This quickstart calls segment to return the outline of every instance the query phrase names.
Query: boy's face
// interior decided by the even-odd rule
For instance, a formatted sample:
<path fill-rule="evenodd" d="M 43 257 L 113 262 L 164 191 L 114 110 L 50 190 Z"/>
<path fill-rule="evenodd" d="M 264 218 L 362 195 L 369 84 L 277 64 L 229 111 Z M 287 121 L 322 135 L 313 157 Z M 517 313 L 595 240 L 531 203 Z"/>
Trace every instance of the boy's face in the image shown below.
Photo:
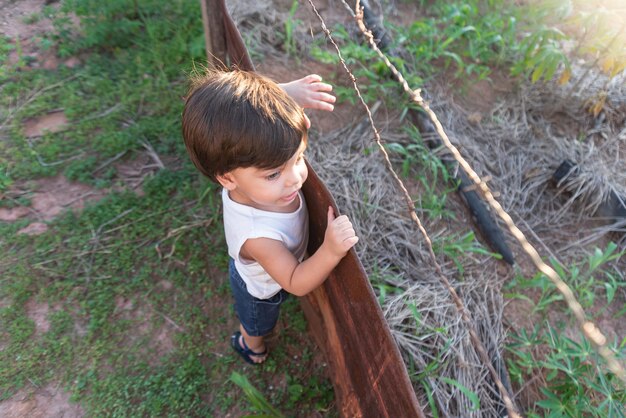
<path fill-rule="evenodd" d="M 298 192 L 307 178 L 308 172 L 303 156 L 307 145 L 302 141 L 299 148 L 285 164 L 275 169 L 261 169 L 254 167 L 238 168 L 218 177 L 220 184 L 228 190 L 230 198 L 236 202 L 262 210 L 273 212 L 291 212 L 297 209 L 299 205 Z"/>

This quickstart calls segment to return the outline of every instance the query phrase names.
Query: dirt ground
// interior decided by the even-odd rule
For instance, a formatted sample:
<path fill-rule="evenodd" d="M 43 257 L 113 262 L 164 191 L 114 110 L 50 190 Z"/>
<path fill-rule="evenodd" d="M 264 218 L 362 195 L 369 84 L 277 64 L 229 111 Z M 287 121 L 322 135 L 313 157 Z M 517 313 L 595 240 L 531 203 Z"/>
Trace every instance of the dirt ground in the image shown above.
<path fill-rule="evenodd" d="M 88 199 L 97 199 L 103 196 L 103 192 L 93 190 L 87 186 L 70 182 L 62 176 L 54 178 L 41 179 L 31 184 L 16 184 L 12 191 L 16 196 L 25 188 L 33 192 L 32 205 L 8 208 L 0 208 L 0 220 L 9 222 L 26 217 L 32 219 L 31 223 L 19 232 L 26 234 L 42 234 L 48 229 L 44 221 L 49 221 L 67 208 L 80 209 Z M 25 0 L 21 1 L 1 0 L 0 5 L 0 33 L 14 39 L 18 37 L 25 56 L 33 57 L 31 68 L 41 67 L 51 70 L 57 68 L 59 62 L 53 51 L 41 51 L 37 46 L 37 37 L 53 29 L 52 22 L 48 19 L 41 19 L 33 24 L 25 22 L 29 17 L 42 11 L 43 0 Z M 53 382 L 43 387 L 21 390 L 11 398 L 0 403 L 0 416 L 8 418 L 35 418 L 54 417 L 77 418 L 84 416 L 84 412 L 80 406 L 69 401 L 70 394 Z M 52 112 L 48 115 L 28 122 L 24 128 L 28 137 L 39 137 L 44 130 L 60 131 L 67 122 L 63 112 Z M 39 304 L 31 300 L 26 307 L 28 315 L 34 321 L 37 333 L 45 333 L 49 328 L 48 314 L 51 308 L 46 304 Z M 17 55 L 14 51 L 9 59 L 12 64 L 17 63 Z M 69 59 L 70 65 L 75 65 L 77 60 Z"/>

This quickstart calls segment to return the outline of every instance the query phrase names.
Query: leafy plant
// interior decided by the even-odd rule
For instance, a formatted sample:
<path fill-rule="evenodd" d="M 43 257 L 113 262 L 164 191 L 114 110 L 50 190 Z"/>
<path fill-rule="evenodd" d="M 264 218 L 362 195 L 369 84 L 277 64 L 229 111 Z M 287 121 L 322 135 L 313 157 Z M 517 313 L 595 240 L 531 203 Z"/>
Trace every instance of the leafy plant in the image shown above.
<path fill-rule="evenodd" d="M 6 169 L 1 165 L 0 166 L 0 193 L 6 190 L 13 182 L 9 176 Z"/>
<path fill-rule="evenodd" d="M 422 186 L 424 190 L 419 196 L 418 208 L 434 218 L 445 216 L 454 217 L 453 213 L 445 208 L 448 193 L 457 189 L 441 159 L 434 155 L 423 143 L 419 132 L 415 126 L 411 125 L 405 130 L 411 140 L 410 144 L 390 143 L 385 145 L 391 154 L 401 159 L 401 174 L 406 177 L 414 177 Z M 440 192 L 442 185 L 444 190 Z"/>
<path fill-rule="evenodd" d="M 384 64 L 379 61 L 375 52 L 367 45 L 354 42 L 344 25 L 336 25 L 333 31 L 333 38 L 342 43 L 341 48 L 342 54 L 346 63 L 358 81 L 362 96 L 366 102 L 373 102 L 385 96 L 384 92 L 391 88 L 398 88 L 393 80 L 384 80 L 387 70 Z M 324 63 L 339 64 L 339 59 L 334 49 L 323 47 L 319 41 L 311 49 L 310 53 L 313 58 Z M 339 102 L 346 101 L 352 104 L 356 104 L 357 98 L 352 87 L 336 86 L 334 91 Z"/>
<path fill-rule="evenodd" d="M 285 416 L 268 402 L 265 398 L 249 381 L 246 377 L 236 372 L 232 372 L 230 379 L 233 383 L 240 387 L 244 392 L 250 403 L 254 411 L 262 413 L 259 415 L 253 415 L 258 417 L 259 416 L 271 418 L 284 418 Z"/>
<path fill-rule="evenodd" d="M 461 384 L 457 381 L 446 377 L 441 377 L 441 380 L 446 383 L 459 389 L 470 401 L 472 405 L 471 411 L 476 411 L 480 410 L 480 401 L 477 395 L 465 386 Z"/>
<path fill-rule="evenodd" d="M 286 52 L 290 55 L 295 55 L 297 51 L 297 47 L 296 42 L 294 35 L 294 28 L 299 25 L 301 21 L 297 19 L 293 19 L 298 8 L 298 0 L 293 0 L 288 16 L 284 23 L 285 29 L 285 40 L 283 46 Z"/>
<path fill-rule="evenodd" d="M 556 326 L 544 319 L 543 323 L 537 323 L 530 329 L 522 328 L 511 335 L 512 341 L 506 346 L 512 355 L 508 362 L 510 375 L 520 386 L 534 378 L 544 382 L 540 389 L 542 397 L 534 406 L 536 410 L 528 416 L 606 417 L 625 416 L 626 389 L 621 381 L 611 373 L 607 372 L 600 357 L 587 340 L 578 331 L 571 337 L 571 331 L 565 332 L 567 323 L 560 322 Z M 583 267 L 573 266 L 566 268 L 552 260 L 552 265 L 558 273 L 573 289 L 584 306 L 590 307 L 598 304 L 597 294 L 605 292 L 607 305 L 613 301 L 618 288 L 623 286 L 616 277 L 618 273 L 611 270 L 610 262 L 622 256 L 624 252 L 618 252 L 615 244 L 611 243 L 603 250 L 597 249 L 589 255 Z M 563 298 L 543 274 L 539 273 L 532 280 L 517 279 L 509 286 L 512 291 L 507 297 L 525 300 L 533 305 L 532 315 L 547 316 Z M 626 340 L 609 342 L 610 349 L 623 358 L 626 354 Z M 533 299 L 525 294 L 524 289 L 540 290 Z M 622 311 L 617 314 L 623 316 L 626 312 Z M 596 310 L 599 314 L 606 308 Z"/>
<path fill-rule="evenodd" d="M 462 235 L 453 234 L 450 236 L 445 236 L 438 238 L 432 243 L 435 250 L 443 253 L 451 260 L 455 263 L 458 271 L 462 274 L 464 270 L 461 259 L 462 261 L 463 255 L 477 254 L 493 256 L 495 258 L 501 258 L 501 256 L 490 251 L 484 247 L 476 240 L 474 232 L 470 231 Z"/>
<path fill-rule="evenodd" d="M 570 65 L 569 60 L 563 51 L 560 42 L 567 37 L 558 29 L 544 27 L 533 31 L 524 38 L 518 48 L 520 52 L 520 57 L 512 66 L 511 71 L 513 75 L 522 75 L 529 76 L 533 83 L 543 80 L 550 81 L 557 71 L 561 69 L 566 75 L 570 73 Z M 562 83 L 567 81 L 569 77 L 560 78 Z"/>
<path fill-rule="evenodd" d="M 509 371 L 513 380 L 520 383 L 526 381 L 525 376 L 542 376 L 546 384 L 541 390 L 543 397 L 534 406 L 540 408 L 548 416 L 557 416 L 580 417 L 585 416 L 600 417 L 623 416 L 626 411 L 626 391 L 617 377 L 611 374 L 606 374 L 598 365 L 599 357 L 586 339 L 582 338 L 578 341 L 565 336 L 562 329 L 558 329 L 546 322 L 541 325 L 536 323 L 531 334 L 527 334 L 525 330 L 513 334 L 513 342 L 506 347 L 515 357 L 509 361 Z M 613 350 L 624 353 L 624 346 L 619 347 L 613 343 Z M 528 416 L 543 416 L 543 414 L 532 413 Z"/>
<path fill-rule="evenodd" d="M 422 65 L 431 65 L 442 59 L 446 66 L 453 64 L 456 66 L 456 76 L 469 75 L 481 79 L 487 77 L 490 71 L 488 64 L 497 64 L 501 62 L 507 49 L 515 40 L 515 20 L 505 2 L 497 2 L 497 9 L 483 8 L 484 1 L 473 1 L 444 3 L 435 3 L 434 12 L 429 18 L 414 22 L 409 28 L 406 36 L 402 43 L 414 56 L 412 63 L 417 69 L 429 70 Z"/>

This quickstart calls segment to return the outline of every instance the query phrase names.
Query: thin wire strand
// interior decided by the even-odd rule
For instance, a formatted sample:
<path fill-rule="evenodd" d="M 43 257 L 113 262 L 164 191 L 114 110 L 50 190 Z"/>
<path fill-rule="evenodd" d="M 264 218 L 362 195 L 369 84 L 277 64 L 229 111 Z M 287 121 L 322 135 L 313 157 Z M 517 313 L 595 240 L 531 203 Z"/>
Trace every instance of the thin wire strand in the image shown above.
<path fill-rule="evenodd" d="M 481 359 L 490 372 L 497 386 L 510 417 L 521 417 L 509 394 L 492 364 L 488 354 L 477 333 L 472 323 L 468 313 L 461 299 L 443 272 L 435 256 L 431 240 L 417 215 L 412 198 L 393 167 L 387 152 L 382 144 L 382 140 L 373 120 L 372 114 L 361 93 L 354 76 L 347 66 L 339 48 L 318 11 L 312 0 L 307 0 L 320 21 L 322 29 L 336 50 L 339 58 L 344 69 L 351 80 L 356 93 L 368 116 L 371 128 L 375 136 L 375 141 L 380 151 L 384 155 L 385 164 L 398 186 L 402 190 L 404 199 L 407 205 L 411 218 L 417 225 L 426 242 L 428 251 L 438 276 L 444 286 L 449 292 L 469 332 L 471 340 Z M 356 19 L 362 26 L 362 10 L 358 7 L 361 3 L 357 0 Z"/>
<path fill-rule="evenodd" d="M 392 72 L 405 91 L 415 103 L 419 105 L 429 116 L 444 144 L 452 154 L 456 160 L 478 187 L 489 204 L 504 222 L 511 233 L 517 240 L 538 270 L 547 276 L 563 296 L 569 308 L 575 317 L 585 337 L 592 342 L 598 352 L 606 362 L 609 369 L 621 380 L 626 383 L 626 372 L 611 349 L 606 346 L 607 339 L 596 324 L 587 319 L 586 313 L 571 289 L 558 275 L 555 270 L 544 262 L 537 251 L 530 243 L 522 232 L 515 224 L 511 217 L 494 197 L 488 186 L 478 175 L 450 141 L 435 113 L 431 110 L 428 104 L 422 97 L 419 89 L 412 90 L 403 76 L 378 47 L 371 32 L 363 24 L 363 12 L 361 8 L 357 13 L 357 23 L 371 46 Z M 361 2 L 357 0 L 357 7 Z"/>

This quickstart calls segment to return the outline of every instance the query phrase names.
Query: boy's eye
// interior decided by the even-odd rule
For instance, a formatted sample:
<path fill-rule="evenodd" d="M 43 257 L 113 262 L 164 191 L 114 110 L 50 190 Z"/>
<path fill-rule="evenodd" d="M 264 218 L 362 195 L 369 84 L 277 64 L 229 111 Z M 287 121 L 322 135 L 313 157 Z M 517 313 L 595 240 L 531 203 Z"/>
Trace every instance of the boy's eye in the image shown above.
<path fill-rule="evenodd" d="M 275 171 L 277 172 L 272 173 L 267 176 L 266 177 L 267 180 L 273 180 L 278 178 L 280 174 L 280 171 Z"/>

